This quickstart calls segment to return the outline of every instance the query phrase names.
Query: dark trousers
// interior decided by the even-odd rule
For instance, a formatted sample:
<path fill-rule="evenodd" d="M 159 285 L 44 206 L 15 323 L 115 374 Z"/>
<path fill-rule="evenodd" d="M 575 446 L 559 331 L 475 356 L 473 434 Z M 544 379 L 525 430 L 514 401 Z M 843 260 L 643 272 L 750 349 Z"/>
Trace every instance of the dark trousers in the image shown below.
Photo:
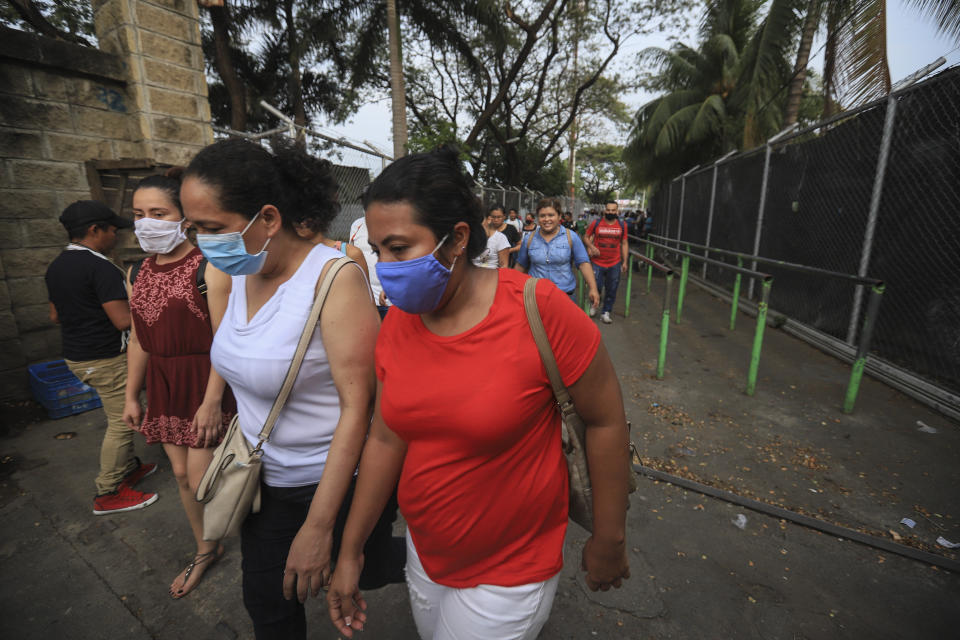
<path fill-rule="evenodd" d="M 254 625 L 257 640 L 293 640 L 306 638 L 305 608 L 295 597 L 287 601 L 282 594 L 283 573 L 291 543 L 305 520 L 317 485 L 286 488 L 271 487 L 261 484 L 261 511 L 246 518 L 241 530 L 242 574 L 243 601 Z M 397 505 L 394 493 L 364 548 L 365 560 L 360 582 L 360 589 L 371 589 L 404 580 L 405 546 L 403 538 L 392 538 L 392 523 L 396 516 Z M 334 530 L 331 560 L 336 560 L 355 485 L 355 480 L 350 486 L 339 511 Z"/>
<path fill-rule="evenodd" d="M 621 274 L 621 263 L 615 265 L 610 267 L 601 267 L 594 264 L 593 268 L 598 291 L 602 291 L 602 313 L 611 312 L 615 301 Z"/>

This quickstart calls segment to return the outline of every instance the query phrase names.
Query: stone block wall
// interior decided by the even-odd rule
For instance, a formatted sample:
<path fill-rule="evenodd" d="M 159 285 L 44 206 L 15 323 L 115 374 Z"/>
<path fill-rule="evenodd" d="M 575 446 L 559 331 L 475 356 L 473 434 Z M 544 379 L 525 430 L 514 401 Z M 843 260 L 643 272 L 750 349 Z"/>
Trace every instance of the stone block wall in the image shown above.
<path fill-rule="evenodd" d="M 61 358 L 60 329 L 49 321 L 45 269 L 67 243 L 67 234 L 56 218 L 73 200 L 93 198 L 88 173 L 90 160 L 144 159 L 159 164 L 183 164 L 212 139 L 196 2 L 189 0 L 93 0 L 100 50 L 0 27 L 0 399 L 28 397 L 27 364 Z"/>

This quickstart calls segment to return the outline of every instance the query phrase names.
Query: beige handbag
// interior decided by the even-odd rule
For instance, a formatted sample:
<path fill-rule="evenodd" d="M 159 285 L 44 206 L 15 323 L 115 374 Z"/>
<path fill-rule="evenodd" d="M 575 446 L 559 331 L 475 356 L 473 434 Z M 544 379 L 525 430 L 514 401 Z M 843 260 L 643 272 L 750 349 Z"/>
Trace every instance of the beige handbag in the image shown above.
<path fill-rule="evenodd" d="M 535 291 L 538 278 L 529 278 L 524 287 L 524 306 L 529 324 L 543 363 L 548 375 L 562 417 L 561 432 L 563 450 L 566 458 L 569 475 L 569 518 L 590 532 L 593 532 L 593 496 L 586 454 L 586 425 L 577 413 L 572 399 L 562 379 L 538 309 Z M 631 466 L 628 461 L 628 494 L 637 490 L 637 481 Z"/>
<path fill-rule="evenodd" d="M 197 490 L 196 499 L 204 505 L 203 518 L 203 538 L 207 541 L 217 541 L 238 532 L 248 514 L 260 512 L 260 485 L 262 446 L 268 440 L 291 390 L 318 322 L 322 308 L 334 278 L 342 267 L 353 261 L 345 256 L 334 261 L 322 280 L 286 376 L 260 434 L 258 444 L 251 450 L 239 425 L 238 416 L 234 417 L 223 439 L 217 448 Z"/>

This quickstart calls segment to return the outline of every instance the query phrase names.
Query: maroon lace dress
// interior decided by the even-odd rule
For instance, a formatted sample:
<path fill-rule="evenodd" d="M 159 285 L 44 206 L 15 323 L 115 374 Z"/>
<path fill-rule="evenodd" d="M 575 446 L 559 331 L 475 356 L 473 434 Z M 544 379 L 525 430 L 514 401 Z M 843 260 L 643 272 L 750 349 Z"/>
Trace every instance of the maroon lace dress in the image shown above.
<path fill-rule="evenodd" d="M 161 442 L 196 447 L 197 434 L 191 429 L 193 418 L 203 399 L 211 367 L 209 352 L 213 338 L 207 301 L 197 289 L 196 274 L 203 255 L 195 247 L 187 256 L 175 262 L 158 265 L 153 255 L 143 262 L 134 282 L 130 303 L 133 322 L 139 344 L 149 355 L 146 380 L 148 406 L 139 429 L 149 443 Z M 223 424 L 227 426 L 237 408 L 231 391 L 227 388 L 222 402 Z"/>

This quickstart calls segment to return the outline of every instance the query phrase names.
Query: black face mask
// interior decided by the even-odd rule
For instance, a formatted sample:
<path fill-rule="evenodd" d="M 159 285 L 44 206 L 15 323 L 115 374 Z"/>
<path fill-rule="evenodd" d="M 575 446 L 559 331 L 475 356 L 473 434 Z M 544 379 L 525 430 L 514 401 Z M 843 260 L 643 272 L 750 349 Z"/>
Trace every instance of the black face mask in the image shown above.
<path fill-rule="evenodd" d="M 616 219 L 618 218 L 618 214 L 614 214 L 606 213 L 604 214 L 606 219 L 611 221 Z"/>

